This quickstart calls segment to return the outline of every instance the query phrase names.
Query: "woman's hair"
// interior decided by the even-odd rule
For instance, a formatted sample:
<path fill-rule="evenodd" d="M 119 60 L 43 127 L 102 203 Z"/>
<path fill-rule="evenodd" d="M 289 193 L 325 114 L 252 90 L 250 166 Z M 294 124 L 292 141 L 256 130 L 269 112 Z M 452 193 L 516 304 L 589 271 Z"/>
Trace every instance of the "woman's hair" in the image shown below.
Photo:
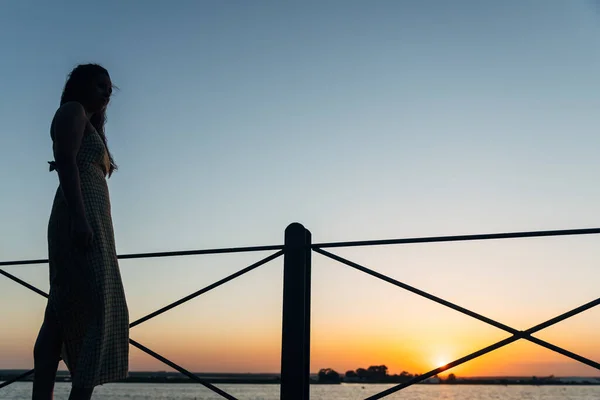
<path fill-rule="evenodd" d="M 61 96 L 60 106 L 70 101 L 76 101 L 85 105 L 89 97 L 89 94 L 94 78 L 101 74 L 109 76 L 108 71 L 103 67 L 97 64 L 82 64 L 75 67 L 70 73 Z M 104 128 L 106 121 L 106 111 L 105 109 L 100 112 L 94 113 L 90 119 L 91 123 L 94 127 L 103 141 L 109 156 L 110 163 L 109 176 L 118 168 L 109 149 Z"/>

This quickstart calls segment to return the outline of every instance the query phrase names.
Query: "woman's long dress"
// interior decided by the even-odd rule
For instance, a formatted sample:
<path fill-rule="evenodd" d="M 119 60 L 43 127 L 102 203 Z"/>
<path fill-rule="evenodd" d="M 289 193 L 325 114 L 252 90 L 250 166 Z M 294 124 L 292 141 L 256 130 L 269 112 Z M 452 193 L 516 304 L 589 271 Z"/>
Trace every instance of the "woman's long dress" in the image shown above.
<path fill-rule="evenodd" d="M 56 191 L 48 228 L 50 287 L 48 305 L 61 329 L 63 341 L 62 356 L 70 372 L 73 385 L 80 387 L 92 387 L 108 382 L 122 380 L 128 374 L 129 328 L 129 315 L 116 252 L 108 188 L 106 180 L 109 165 L 108 152 L 101 137 L 89 124 L 76 157 L 79 170 L 85 213 L 94 235 L 91 247 L 82 251 L 73 246 L 70 231 L 71 218 L 60 185 Z"/>

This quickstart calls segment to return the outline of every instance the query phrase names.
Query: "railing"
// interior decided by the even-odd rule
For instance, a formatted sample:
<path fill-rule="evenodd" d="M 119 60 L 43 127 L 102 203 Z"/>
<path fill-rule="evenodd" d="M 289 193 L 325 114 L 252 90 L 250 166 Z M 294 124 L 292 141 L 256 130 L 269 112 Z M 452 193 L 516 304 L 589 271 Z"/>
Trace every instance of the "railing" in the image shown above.
<path fill-rule="evenodd" d="M 311 297 L 311 257 L 312 251 L 408 291 L 481 321 L 511 334 L 510 337 L 453 361 L 365 399 L 370 400 L 379 399 L 514 342 L 523 339 L 600 370 L 599 363 L 532 336 L 533 334 L 599 305 L 600 297 L 583 305 L 523 331 L 514 328 L 416 288 L 325 250 L 333 248 L 403 244 L 465 241 L 600 234 L 600 228 L 450 236 L 343 242 L 312 244 L 311 233 L 300 224 L 294 223 L 286 228 L 284 245 L 279 245 L 154 253 L 120 255 L 118 259 L 148 258 L 264 251 L 276 251 L 259 261 L 131 323 L 132 328 L 245 274 L 277 258 L 284 255 L 283 301 L 280 399 L 285 400 L 309 400 Z M 136 341 L 130 339 L 130 344 L 227 399 L 236 399 L 224 391 Z M 45 292 L 1 269 L 0 274 L 44 297 L 49 297 Z M 47 260 L 32 260 L 0 262 L 0 267 L 47 263 Z M 33 374 L 31 370 L 0 385 L 0 389 Z"/>

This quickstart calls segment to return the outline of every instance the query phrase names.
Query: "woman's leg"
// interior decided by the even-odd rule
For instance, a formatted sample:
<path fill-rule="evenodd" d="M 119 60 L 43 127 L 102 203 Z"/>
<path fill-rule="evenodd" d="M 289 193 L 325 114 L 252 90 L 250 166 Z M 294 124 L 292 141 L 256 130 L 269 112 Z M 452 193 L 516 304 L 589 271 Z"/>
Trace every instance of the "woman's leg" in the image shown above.
<path fill-rule="evenodd" d="M 34 348 L 34 365 L 35 371 L 34 375 L 32 400 L 51 400 L 53 397 L 54 384 L 60 358 L 62 340 L 60 328 L 54 316 L 47 305 L 43 323 L 40 330 Z"/>
<path fill-rule="evenodd" d="M 69 398 L 68 400 L 87 400 L 91 399 L 93 388 L 88 388 L 72 387 Z"/>

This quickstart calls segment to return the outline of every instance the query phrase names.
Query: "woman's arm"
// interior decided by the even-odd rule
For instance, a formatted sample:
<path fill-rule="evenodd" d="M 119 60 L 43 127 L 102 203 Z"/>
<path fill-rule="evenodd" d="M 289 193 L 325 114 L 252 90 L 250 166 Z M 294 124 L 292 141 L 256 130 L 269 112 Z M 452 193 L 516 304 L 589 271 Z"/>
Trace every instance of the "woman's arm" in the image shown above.
<path fill-rule="evenodd" d="M 75 220 L 85 219 L 85 211 L 81 189 L 79 170 L 76 161 L 76 157 L 86 128 L 87 120 L 85 110 L 81 104 L 76 102 L 69 102 L 60 107 L 56 113 L 53 121 L 51 130 L 54 143 L 53 147 L 55 160 L 61 188 L 66 200 L 70 215 Z"/>

